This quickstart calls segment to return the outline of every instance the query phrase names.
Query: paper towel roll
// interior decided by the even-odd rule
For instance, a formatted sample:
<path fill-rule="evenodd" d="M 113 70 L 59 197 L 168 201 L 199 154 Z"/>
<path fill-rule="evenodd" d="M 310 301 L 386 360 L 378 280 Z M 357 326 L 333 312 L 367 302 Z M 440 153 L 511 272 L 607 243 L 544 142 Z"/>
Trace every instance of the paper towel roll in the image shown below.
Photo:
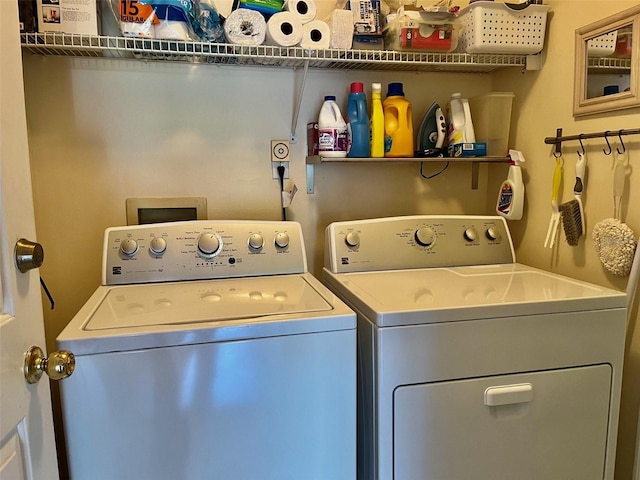
<path fill-rule="evenodd" d="M 154 26 L 155 38 L 159 39 L 174 40 L 182 40 L 187 41 L 191 39 L 188 27 L 186 22 L 181 21 L 163 20 Z"/>
<path fill-rule="evenodd" d="M 307 23 L 315 19 L 317 13 L 317 9 L 316 5 L 313 0 L 287 0 L 284 6 L 284 9 L 296 15 L 300 22 L 303 24 Z"/>
<path fill-rule="evenodd" d="M 224 31 L 225 37 L 229 43 L 244 45 L 260 45 L 264 43 L 266 32 L 266 22 L 262 14 L 254 10 L 240 8 L 231 12 L 224 23 Z"/>
<path fill-rule="evenodd" d="M 330 42 L 331 34 L 330 29 L 327 23 L 320 20 L 314 20 L 303 25 L 303 37 L 300 43 L 301 47 L 308 50 L 329 49 L 330 47 Z"/>
<path fill-rule="evenodd" d="M 303 33 L 302 24 L 293 13 L 286 11 L 282 11 L 271 16 L 267 23 L 266 30 L 266 37 L 265 44 L 278 46 L 289 47 L 297 45 L 301 42 Z"/>

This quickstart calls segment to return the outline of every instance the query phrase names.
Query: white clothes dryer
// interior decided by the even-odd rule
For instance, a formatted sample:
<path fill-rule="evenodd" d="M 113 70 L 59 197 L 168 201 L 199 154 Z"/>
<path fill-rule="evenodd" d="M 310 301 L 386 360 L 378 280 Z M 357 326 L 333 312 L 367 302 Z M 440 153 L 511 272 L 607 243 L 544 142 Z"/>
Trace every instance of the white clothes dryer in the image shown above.
<path fill-rule="evenodd" d="M 592 480 L 613 479 L 626 323 L 626 294 L 516 263 L 509 230 L 503 217 L 467 216 L 411 216 L 332 223 L 326 230 L 324 282 L 358 313 L 358 479 L 367 480 Z"/>
<path fill-rule="evenodd" d="M 211 220 L 110 228 L 105 231 L 102 284 L 58 337 L 58 346 L 76 354 L 76 371 L 60 386 L 69 468 L 72 480 L 152 479 L 157 480 L 202 479 L 354 480 L 356 468 L 356 314 L 308 272 L 301 226 L 294 222 L 215 221 Z"/>

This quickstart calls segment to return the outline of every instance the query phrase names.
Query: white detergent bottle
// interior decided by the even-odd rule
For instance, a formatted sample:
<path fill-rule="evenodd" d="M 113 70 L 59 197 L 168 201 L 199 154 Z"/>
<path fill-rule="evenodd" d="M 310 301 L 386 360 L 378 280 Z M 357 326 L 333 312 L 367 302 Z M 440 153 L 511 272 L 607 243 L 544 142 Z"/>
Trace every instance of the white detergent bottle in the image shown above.
<path fill-rule="evenodd" d="M 336 102 L 336 96 L 325 96 L 323 104 L 320 111 L 318 122 L 318 137 L 319 156 L 341 158 L 347 156 L 347 125 Z"/>
<path fill-rule="evenodd" d="M 509 154 L 511 161 L 507 177 L 501 186 L 496 207 L 496 212 L 509 220 L 520 220 L 523 214 L 524 198 L 524 187 L 520 165 L 525 162 L 524 157 L 520 151 L 514 150 L 509 150 Z"/>
<path fill-rule="evenodd" d="M 475 143 L 475 134 L 469 104 L 467 99 L 462 97 L 460 93 L 453 93 L 449 102 L 448 109 L 448 119 L 449 123 L 448 132 L 448 144 L 451 145 L 463 143 Z"/>

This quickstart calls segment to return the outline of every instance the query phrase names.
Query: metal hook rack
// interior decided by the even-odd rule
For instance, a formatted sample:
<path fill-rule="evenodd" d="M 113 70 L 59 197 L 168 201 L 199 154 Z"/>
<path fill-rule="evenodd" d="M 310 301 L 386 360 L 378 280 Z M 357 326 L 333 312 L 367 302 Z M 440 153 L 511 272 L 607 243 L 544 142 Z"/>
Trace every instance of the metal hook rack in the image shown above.
<path fill-rule="evenodd" d="M 581 133 L 577 135 L 573 135 L 563 136 L 561 127 L 556 132 L 556 136 L 552 137 L 546 137 L 544 141 L 547 144 L 555 145 L 554 152 L 554 156 L 561 156 L 562 142 L 575 140 L 579 140 L 582 147 L 582 140 L 593 138 L 604 138 L 609 146 L 609 152 L 603 150 L 606 155 L 611 154 L 611 147 L 608 138 L 614 136 L 618 137 L 622 146 L 623 152 L 627 149 L 622 141 L 622 136 L 631 135 L 636 135 L 640 134 L 640 128 L 632 129 L 621 129 L 617 131 L 612 131 L 608 130 L 603 132 Z M 620 153 L 619 149 L 616 146 L 616 150 Z"/>

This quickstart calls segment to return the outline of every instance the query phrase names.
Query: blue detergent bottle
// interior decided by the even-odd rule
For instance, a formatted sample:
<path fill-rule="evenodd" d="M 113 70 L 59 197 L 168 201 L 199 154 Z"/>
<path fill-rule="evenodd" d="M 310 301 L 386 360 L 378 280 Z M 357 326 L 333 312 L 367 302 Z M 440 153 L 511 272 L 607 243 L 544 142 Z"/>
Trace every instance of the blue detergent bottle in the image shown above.
<path fill-rule="evenodd" d="M 364 86 L 362 82 L 352 82 L 350 92 L 347 103 L 347 126 L 348 138 L 347 157 L 365 158 L 370 157 L 370 125 L 366 97 L 364 91 Z"/>

